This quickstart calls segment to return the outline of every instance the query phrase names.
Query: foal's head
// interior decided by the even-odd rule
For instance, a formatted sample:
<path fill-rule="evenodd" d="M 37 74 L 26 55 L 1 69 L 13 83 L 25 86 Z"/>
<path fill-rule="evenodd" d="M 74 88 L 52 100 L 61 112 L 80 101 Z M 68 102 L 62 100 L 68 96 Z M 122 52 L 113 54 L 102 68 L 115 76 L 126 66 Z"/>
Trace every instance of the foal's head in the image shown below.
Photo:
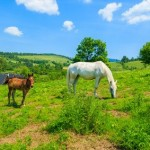
<path fill-rule="evenodd" d="M 34 84 L 33 72 L 32 74 L 28 74 L 27 82 L 27 86 L 28 88 L 32 88 Z"/>
<path fill-rule="evenodd" d="M 117 86 L 116 85 L 117 81 L 110 81 L 110 91 L 112 98 L 116 98 L 116 94 Z"/>

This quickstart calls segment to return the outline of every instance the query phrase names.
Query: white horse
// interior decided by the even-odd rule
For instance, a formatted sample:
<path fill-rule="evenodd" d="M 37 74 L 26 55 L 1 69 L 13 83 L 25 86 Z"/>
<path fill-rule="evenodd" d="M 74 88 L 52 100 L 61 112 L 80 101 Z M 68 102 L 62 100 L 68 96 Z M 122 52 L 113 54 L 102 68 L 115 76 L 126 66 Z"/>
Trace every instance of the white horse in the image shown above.
<path fill-rule="evenodd" d="M 99 61 L 95 62 L 79 62 L 72 64 L 68 67 L 67 74 L 67 80 L 68 90 L 70 93 L 71 84 L 73 85 L 74 95 L 76 92 L 76 84 L 78 80 L 79 77 L 81 77 L 85 79 L 90 80 L 95 79 L 95 83 L 94 92 L 95 97 L 97 97 L 97 95 L 96 91 L 100 82 L 100 81 L 103 77 L 107 77 L 110 87 L 110 91 L 112 98 L 115 98 L 116 96 L 116 89 L 117 89 L 116 85 L 117 81 L 115 82 L 111 71 L 110 70 L 103 62 Z"/>

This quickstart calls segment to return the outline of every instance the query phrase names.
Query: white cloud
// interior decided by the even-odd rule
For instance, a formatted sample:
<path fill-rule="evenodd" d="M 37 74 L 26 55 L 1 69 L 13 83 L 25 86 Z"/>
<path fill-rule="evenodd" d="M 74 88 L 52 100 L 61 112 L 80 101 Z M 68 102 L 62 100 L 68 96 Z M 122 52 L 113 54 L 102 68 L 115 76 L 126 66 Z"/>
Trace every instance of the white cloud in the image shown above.
<path fill-rule="evenodd" d="M 126 11 L 122 14 L 123 18 L 123 20 L 125 20 L 130 24 L 135 24 L 146 21 L 150 20 L 150 0 L 143 0 L 142 2 L 133 6 L 133 7 Z"/>
<path fill-rule="evenodd" d="M 120 3 L 109 3 L 109 5 L 108 3 L 104 9 L 100 9 L 98 12 L 99 15 L 103 15 L 101 16 L 106 20 L 110 22 L 113 20 L 113 13 L 119 9 L 121 6 L 122 8 L 122 4 Z"/>
<path fill-rule="evenodd" d="M 83 0 L 83 2 L 87 4 L 92 3 L 92 0 Z"/>
<path fill-rule="evenodd" d="M 19 30 L 18 27 L 12 26 L 13 27 L 8 27 L 4 29 L 4 32 L 15 36 L 21 36 L 23 34 L 22 31 Z"/>
<path fill-rule="evenodd" d="M 57 4 L 56 0 L 16 0 L 16 3 L 19 5 L 23 4 L 26 8 L 32 11 L 35 11 L 41 13 L 45 13 L 49 15 L 59 15 L 58 5 Z"/>
<path fill-rule="evenodd" d="M 70 31 L 75 27 L 73 22 L 71 21 L 64 21 L 63 26 L 63 27 L 69 31 Z"/>

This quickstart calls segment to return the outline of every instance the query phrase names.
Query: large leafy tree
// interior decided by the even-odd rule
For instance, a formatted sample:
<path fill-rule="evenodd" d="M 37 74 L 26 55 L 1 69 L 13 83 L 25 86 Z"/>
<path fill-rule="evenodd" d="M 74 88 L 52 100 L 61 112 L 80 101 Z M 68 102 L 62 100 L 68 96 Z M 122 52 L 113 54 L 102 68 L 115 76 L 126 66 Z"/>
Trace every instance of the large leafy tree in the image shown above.
<path fill-rule="evenodd" d="M 140 59 L 144 62 L 142 63 L 149 64 L 150 64 L 150 42 L 147 42 L 140 50 Z"/>
<path fill-rule="evenodd" d="M 87 38 L 84 38 L 78 46 L 77 49 L 77 54 L 76 54 L 74 59 L 73 60 L 74 62 L 83 61 L 87 62 L 100 61 L 107 62 L 108 60 L 107 58 L 106 43 L 105 43 L 100 40 L 95 40 L 90 37 L 85 37 Z"/>

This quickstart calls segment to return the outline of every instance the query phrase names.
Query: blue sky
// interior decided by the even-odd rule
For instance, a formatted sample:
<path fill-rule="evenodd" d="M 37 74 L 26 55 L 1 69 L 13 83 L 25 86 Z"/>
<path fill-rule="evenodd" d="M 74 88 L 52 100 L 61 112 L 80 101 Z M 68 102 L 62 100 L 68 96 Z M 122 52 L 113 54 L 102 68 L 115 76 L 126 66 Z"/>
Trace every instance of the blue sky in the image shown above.
<path fill-rule="evenodd" d="M 109 58 L 121 59 L 124 55 L 130 58 L 132 57 L 136 58 L 139 54 L 140 49 L 145 43 L 150 41 L 150 0 L 0 0 L 0 51 L 9 52 L 49 53 L 53 53 L 73 57 L 75 56 L 77 47 L 80 43 L 85 37 L 91 37 L 94 39 L 99 39 L 106 43 Z"/>

